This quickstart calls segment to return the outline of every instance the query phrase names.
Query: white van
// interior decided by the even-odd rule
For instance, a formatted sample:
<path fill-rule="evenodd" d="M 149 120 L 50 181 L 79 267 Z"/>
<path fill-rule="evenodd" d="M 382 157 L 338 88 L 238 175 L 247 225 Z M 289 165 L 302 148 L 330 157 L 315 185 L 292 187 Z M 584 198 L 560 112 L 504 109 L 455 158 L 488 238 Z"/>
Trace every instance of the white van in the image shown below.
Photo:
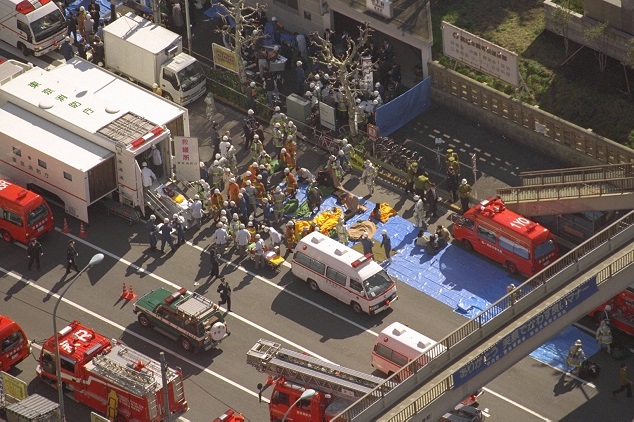
<path fill-rule="evenodd" d="M 375 343 L 372 355 L 372 366 L 378 370 L 389 376 L 396 372 L 413 360 L 434 347 L 437 342 L 399 322 L 395 322 L 382 330 Z M 445 350 L 444 346 L 437 352 L 440 353 Z"/>
<path fill-rule="evenodd" d="M 17 48 L 26 56 L 32 53 L 36 56 L 41 56 L 58 47 L 66 35 L 67 31 L 66 19 L 56 4 L 54 0 L 0 0 L 0 39 Z"/>
<path fill-rule="evenodd" d="M 385 310 L 398 298 L 395 283 L 383 268 L 370 257 L 362 254 L 318 232 L 313 232 L 300 240 L 297 245 L 291 263 L 292 273 L 309 284 L 310 288 L 315 291 L 322 291 L 352 306 L 356 313 L 364 312 L 373 315 Z"/>

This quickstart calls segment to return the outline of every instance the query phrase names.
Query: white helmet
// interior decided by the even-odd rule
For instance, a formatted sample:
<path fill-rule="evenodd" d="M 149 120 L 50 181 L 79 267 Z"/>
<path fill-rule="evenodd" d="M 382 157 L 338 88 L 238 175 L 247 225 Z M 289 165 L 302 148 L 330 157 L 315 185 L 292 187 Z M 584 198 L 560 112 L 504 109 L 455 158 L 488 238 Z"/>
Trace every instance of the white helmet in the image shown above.
<path fill-rule="evenodd" d="M 197 200 L 201 198 L 200 197 L 198 194 L 195 194 L 194 196 L 194 200 L 195 199 Z"/>
<path fill-rule="evenodd" d="M 313 97 L 311 96 L 313 95 L 311 91 L 306 91 L 305 96 L 309 97 Z"/>
<path fill-rule="evenodd" d="M 296 65 L 298 66 L 302 66 L 303 64 L 301 61 L 297 61 Z"/>
<path fill-rule="evenodd" d="M 235 213 L 232 215 L 232 219 L 237 220 L 239 217 L 237 213 Z"/>
<path fill-rule="evenodd" d="M 374 96 L 379 96 L 379 91 L 376 91 L 376 89 L 373 93 Z"/>
<path fill-rule="evenodd" d="M 219 164 L 219 160 L 214 160 L 213 164 L 214 166 L 218 166 Z"/>
<path fill-rule="evenodd" d="M 612 308 L 610 305 L 606 305 L 604 308 L 604 310 L 609 312 L 610 310 L 611 312 Z"/>
<path fill-rule="evenodd" d="M 255 87 L 256 85 L 256 83 L 254 82 L 250 82 L 250 87 Z"/>
<path fill-rule="evenodd" d="M 283 154 L 287 152 L 285 148 L 282 148 L 281 150 L 281 154 Z"/>
<path fill-rule="evenodd" d="M 290 133 L 287 137 L 287 140 L 293 140 L 294 138 L 295 137 L 291 134 Z"/>
<path fill-rule="evenodd" d="M 173 214 L 173 219 L 174 219 L 178 218 L 178 214 Z"/>
<path fill-rule="evenodd" d="M 244 224 L 240 224 L 239 227 L 241 230 L 244 229 L 245 229 L 245 225 Z"/>
<path fill-rule="evenodd" d="M 255 112 L 251 109 L 248 110 L 248 115 L 253 115 L 254 113 Z"/>
<path fill-rule="evenodd" d="M 372 101 L 373 106 L 374 105 L 378 105 L 378 99 L 377 101 L 376 99 Z"/>
<path fill-rule="evenodd" d="M 168 219 L 170 218 L 164 218 L 164 224 L 168 224 L 170 220 Z"/>
<path fill-rule="evenodd" d="M 379 88 L 381 86 L 380 82 L 378 82 L 375 84 L 375 88 Z"/>
<path fill-rule="evenodd" d="M 274 110 L 275 112 L 279 112 L 280 111 L 280 107 L 279 106 L 275 106 Z"/>
<path fill-rule="evenodd" d="M 230 183 L 235 183 L 236 181 L 236 179 L 235 178 L 231 178 L 230 181 Z"/>
<path fill-rule="evenodd" d="M 343 145 L 347 145 L 348 143 L 348 141 L 345 137 L 343 140 L 342 138 L 342 143 Z"/>
<path fill-rule="evenodd" d="M 224 201 L 223 203 L 223 207 L 227 207 L 229 206 L 229 202 L 228 201 Z M 222 213 L 226 214 L 226 211 L 225 210 L 222 210 L 221 214 Z"/>
<path fill-rule="evenodd" d="M 228 136 L 224 135 L 222 139 L 224 141 L 228 141 L 229 140 Z"/>
<path fill-rule="evenodd" d="M 276 128 L 280 128 L 281 126 L 282 125 L 278 122 L 276 123 L 275 123 L 274 127 Z"/>
<path fill-rule="evenodd" d="M 222 222 L 218 222 L 216 226 L 217 228 L 221 228 L 223 227 L 223 223 Z"/>
<path fill-rule="evenodd" d="M 235 202 L 236 201 L 230 201 L 230 206 L 233 207 L 236 205 Z"/>
<path fill-rule="evenodd" d="M 257 175 L 257 180 L 262 180 L 263 179 L 261 174 Z"/>
<path fill-rule="evenodd" d="M 290 169 L 289 168 L 285 168 L 284 171 L 285 174 L 289 174 L 290 173 Z"/>
<path fill-rule="evenodd" d="M 150 220 L 156 220 L 156 216 L 153 214 L 151 215 L 150 216 Z"/>
<path fill-rule="evenodd" d="M 247 178 L 248 177 L 252 176 L 252 172 L 248 170 L 247 170 L 245 174 L 246 174 Z"/>
<path fill-rule="evenodd" d="M 256 240 L 260 240 L 261 236 L 258 234 L 256 234 L 255 238 Z"/>
<path fill-rule="evenodd" d="M 276 189 L 276 193 L 281 193 L 282 192 L 281 187 L 277 187 Z"/>
<path fill-rule="evenodd" d="M 214 189 L 214 194 L 220 194 L 220 190 L 218 189 Z"/>
<path fill-rule="evenodd" d="M 251 180 L 247 180 L 246 183 L 247 186 L 251 186 L 252 183 Z"/>
<path fill-rule="evenodd" d="M 259 140 L 259 135 L 255 134 L 254 133 L 253 139 L 257 141 Z"/>
<path fill-rule="evenodd" d="M 264 197 L 262 200 L 263 203 L 268 203 L 268 198 Z"/>
<path fill-rule="evenodd" d="M 255 160 L 251 165 L 257 168 L 258 164 Z"/>

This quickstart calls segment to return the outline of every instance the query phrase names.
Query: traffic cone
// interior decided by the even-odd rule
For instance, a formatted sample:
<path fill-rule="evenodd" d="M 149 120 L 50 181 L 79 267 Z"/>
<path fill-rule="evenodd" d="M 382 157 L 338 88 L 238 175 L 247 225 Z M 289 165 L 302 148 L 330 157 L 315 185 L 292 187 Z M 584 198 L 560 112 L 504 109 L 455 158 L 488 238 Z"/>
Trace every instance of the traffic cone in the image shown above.
<path fill-rule="evenodd" d="M 82 221 L 80 224 L 80 228 L 79 237 L 82 238 L 86 238 L 87 236 L 87 234 L 84 228 L 83 223 Z"/>
<path fill-rule="evenodd" d="M 136 298 L 137 296 L 134 292 L 132 283 L 131 283 L 128 291 L 126 297 L 127 300 L 132 300 Z"/>
<path fill-rule="evenodd" d="M 67 220 L 68 219 L 64 218 L 63 225 L 62 233 L 66 233 L 67 234 L 71 232 L 71 231 L 68 225 Z"/>
<path fill-rule="evenodd" d="M 126 299 L 128 295 L 125 282 L 123 282 L 123 286 L 121 295 L 119 296 L 122 298 Z"/>

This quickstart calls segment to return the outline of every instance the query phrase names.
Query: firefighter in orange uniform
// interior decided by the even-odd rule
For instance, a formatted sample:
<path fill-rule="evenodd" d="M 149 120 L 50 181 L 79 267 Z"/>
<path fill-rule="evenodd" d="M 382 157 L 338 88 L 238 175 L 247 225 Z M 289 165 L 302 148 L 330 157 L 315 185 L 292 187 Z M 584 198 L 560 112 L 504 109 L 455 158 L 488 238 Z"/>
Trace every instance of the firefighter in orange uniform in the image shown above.
<path fill-rule="evenodd" d="M 285 147 L 285 148 L 290 155 L 294 158 L 296 157 L 296 142 L 293 135 L 288 135 L 286 140 Z"/>
<path fill-rule="evenodd" d="M 266 191 L 265 187 L 262 181 L 262 175 L 258 175 L 253 185 L 256 189 L 257 190 L 256 197 L 258 202 L 261 202 L 265 195 Z"/>
<path fill-rule="evenodd" d="M 255 177 L 258 175 L 259 171 L 259 165 L 257 162 L 253 162 L 248 168 L 248 172 L 249 170 L 254 178 Z M 252 182 L 254 181 L 252 178 Z"/>
<path fill-rule="evenodd" d="M 210 198 L 210 202 L 211 208 L 214 214 L 214 220 L 218 220 L 219 219 L 220 211 L 222 207 L 224 200 L 224 199 L 219 189 L 215 189 L 213 194 L 212 194 Z"/>
<path fill-rule="evenodd" d="M 286 195 L 294 197 L 296 193 L 297 189 L 297 181 L 295 177 L 292 173 L 289 168 L 284 169 L 285 175 L 285 179 L 287 184 L 286 189 Z"/>
<path fill-rule="evenodd" d="M 240 192 L 240 187 L 237 183 L 235 178 L 231 178 L 228 187 L 228 193 L 229 201 L 233 201 L 237 203 L 238 203 L 238 195 Z"/>
<path fill-rule="evenodd" d="M 293 220 L 291 220 L 286 224 L 285 239 L 286 243 L 289 250 L 293 250 L 296 245 L 298 240 L 297 235 L 295 229 L 295 224 Z"/>
<path fill-rule="evenodd" d="M 250 242 L 251 243 L 255 242 L 255 239 L 257 232 L 252 221 L 249 221 L 247 225 L 247 230 L 250 234 L 251 235 Z"/>

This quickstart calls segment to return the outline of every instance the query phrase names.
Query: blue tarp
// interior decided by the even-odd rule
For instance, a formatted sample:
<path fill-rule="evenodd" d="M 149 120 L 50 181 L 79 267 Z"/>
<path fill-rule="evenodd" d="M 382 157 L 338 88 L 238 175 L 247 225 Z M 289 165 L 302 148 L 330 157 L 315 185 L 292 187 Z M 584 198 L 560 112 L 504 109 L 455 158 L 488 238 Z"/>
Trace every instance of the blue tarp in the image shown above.
<path fill-rule="evenodd" d="M 213 19 L 219 19 L 224 18 L 231 28 L 235 27 L 235 21 L 232 16 L 230 16 L 229 12 L 224 5 L 220 4 L 212 4 L 212 6 L 205 11 L 204 14 L 207 17 Z"/>
<path fill-rule="evenodd" d="M 375 114 L 375 120 L 378 127 L 380 136 L 388 136 L 405 125 L 413 119 L 427 111 L 431 106 L 431 76 L 427 78 L 403 94 L 387 103 L 377 108 Z"/>
<path fill-rule="evenodd" d="M 410 222 L 399 216 L 393 216 L 384 223 L 371 220 L 377 224 L 378 229 L 373 239 L 380 241 L 383 228 L 390 234 L 393 249 L 396 253 L 392 258 L 392 263 L 385 267 L 389 275 L 430 296 L 449 306 L 456 312 L 468 318 L 472 318 L 505 295 L 507 285 L 516 282 L 501 265 L 491 263 L 472 253 L 452 244 L 446 246 L 434 255 L 425 252 L 421 247 L 414 245 L 419 229 Z M 569 347 L 578 339 L 582 340 L 586 356 L 592 356 L 600 350 L 593 337 L 572 326 L 565 329 L 531 353 L 531 357 L 562 370 L 568 370 L 565 360 Z M 367 207 L 366 211 L 349 219 L 346 225 L 350 227 L 359 221 L 369 220 L 375 204 L 361 197 L 361 204 Z M 325 198 L 320 208 L 320 212 L 338 205 L 336 197 L 330 196 Z M 306 185 L 299 185 L 297 196 L 301 203 L 306 197 Z"/>

